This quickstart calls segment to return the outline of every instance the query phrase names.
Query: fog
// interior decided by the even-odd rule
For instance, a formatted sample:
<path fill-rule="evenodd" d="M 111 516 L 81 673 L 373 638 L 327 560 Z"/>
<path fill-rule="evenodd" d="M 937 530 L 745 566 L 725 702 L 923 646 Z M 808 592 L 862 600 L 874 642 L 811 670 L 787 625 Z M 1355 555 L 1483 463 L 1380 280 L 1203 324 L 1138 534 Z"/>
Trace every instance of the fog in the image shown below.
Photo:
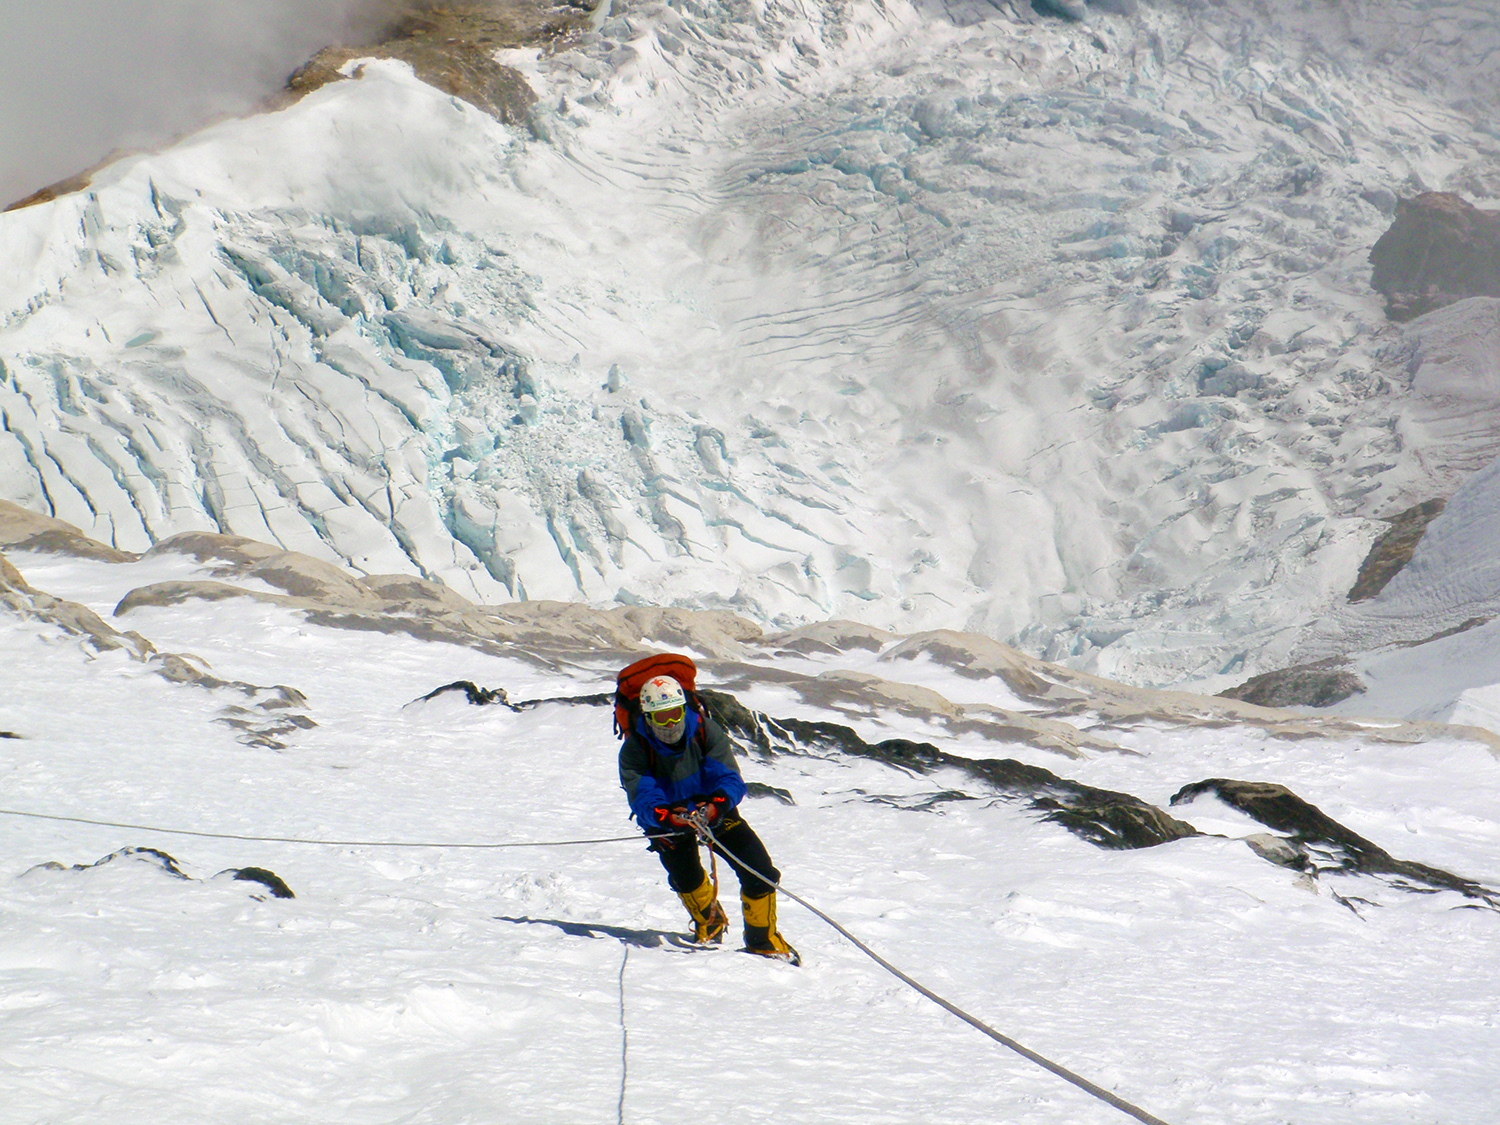
<path fill-rule="evenodd" d="M 338 41 L 356 42 L 376 31 L 396 5 L 392 0 L 5 0 L 0 3 L 0 207 L 96 164 L 113 150 L 158 145 L 220 113 L 244 111 L 283 86 L 287 75 L 323 45 Z"/>

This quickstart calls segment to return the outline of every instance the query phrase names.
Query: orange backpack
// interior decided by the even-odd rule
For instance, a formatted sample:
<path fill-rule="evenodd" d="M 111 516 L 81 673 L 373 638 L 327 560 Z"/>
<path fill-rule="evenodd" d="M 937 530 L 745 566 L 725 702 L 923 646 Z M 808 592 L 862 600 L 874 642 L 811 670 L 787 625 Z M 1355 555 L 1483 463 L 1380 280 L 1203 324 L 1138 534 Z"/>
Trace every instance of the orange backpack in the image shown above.
<path fill-rule="evenodd" d="M 702 704 L 696 692 L 697 667 L 690 657 L 678 654 L 656 654 L 634 662 L 617 674 L 617 688 L 614 701 L 614 730 L 616 737 L 622 738 L 631 732 L 634 716 L 640 713 L 639 697 L 641 689 L 646 682 L 657 676 L 670 676 L 682 687 L 688 704 L 702 716 L 704 712 Z"/>

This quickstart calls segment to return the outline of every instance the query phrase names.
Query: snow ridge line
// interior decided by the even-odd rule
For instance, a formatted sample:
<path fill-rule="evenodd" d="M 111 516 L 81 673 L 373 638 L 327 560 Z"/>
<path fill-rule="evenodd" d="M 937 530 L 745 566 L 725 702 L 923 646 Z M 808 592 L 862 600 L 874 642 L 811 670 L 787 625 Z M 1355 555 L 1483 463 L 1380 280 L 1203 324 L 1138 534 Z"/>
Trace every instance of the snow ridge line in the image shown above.
<path fill-rule="evenodd" d="M 757 876 L 822 920 L 893 976 L 923 996 L 1002 1045 L 1098 1099 L 1147 1125 L 1168 1125 L 1164 1121 L 1003 1034 L 920 983 L 878 954 L 834 919 L 801 897 L 745 863 L 719 842 L 705 821 L 700 821 L 694 826 L 713 849 L 717 849 L 738 867 Z"/>
<path fill-rule="evenodd" d="M 640 834 L 616 837 L 549 841 L 493 842 L 438 842 L 341 840 L 231 834 L 179 829 L 6 809 L 0 809 L 0 815 L 12 816 L 203 838 L 253 842 L 267 842 L 312 845 L 361 847 L 466 849 L 475 850 L 587 845 L 638 841 L 642 838 Z"/>

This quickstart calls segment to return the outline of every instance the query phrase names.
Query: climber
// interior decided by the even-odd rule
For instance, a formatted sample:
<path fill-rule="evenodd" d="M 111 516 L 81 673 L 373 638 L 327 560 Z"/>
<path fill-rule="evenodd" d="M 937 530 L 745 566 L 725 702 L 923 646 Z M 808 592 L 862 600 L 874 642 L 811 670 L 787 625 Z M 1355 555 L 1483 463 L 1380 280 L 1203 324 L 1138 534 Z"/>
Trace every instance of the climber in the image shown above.
<path fill-rule="evenodd" d="M 721 942 L 729 921 L 700 859 L 697 834 L 688 817 L 699 812 L 721 849 L 715 850 L 734 867 L 740 886 L 746 951 L 799 964 L 801 959 L 777 930 L 775 882 L 780 878 L 763 843 L 737 810 L 747 791 L 725 732 L 707 713 L 692 686 L 697 671 L 686 657 L 660 657 L 638 662 L 619 674 L 617 725 L 624 733 L 619 755 L 619 776 L 636 821 L 644 828 L 667 873 L 669 886 L 679 894 L 693 921 L 695 942 L 702 944 Z M 641 682 L 640 675 L 668 660 L 689 687 L 670 675 L 653 675 Z"/>

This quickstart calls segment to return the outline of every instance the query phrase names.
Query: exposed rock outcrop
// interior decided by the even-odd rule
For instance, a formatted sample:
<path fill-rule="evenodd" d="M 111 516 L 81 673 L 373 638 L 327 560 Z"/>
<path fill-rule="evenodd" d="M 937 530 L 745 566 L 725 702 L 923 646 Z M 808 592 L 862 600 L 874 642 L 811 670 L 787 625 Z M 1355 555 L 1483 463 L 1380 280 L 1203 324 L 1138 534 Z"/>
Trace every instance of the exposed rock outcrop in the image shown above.
<path fill-rule="evenodd" d="M 176 654 L 159 654 L 154 658 L 159 675 L 175 683 L 191 684 L 209 690 L 226 690 L 242 695 L 245 701 L 227 704 L 221 708 L 217 721 L 238 732 L 238 741 L 246 745 L 272 749 L 286 749 L 287 743 L 282 739 L 298 731 L 315 728 L 318 724 L 306 713 L 307 699 L 300 690 L 284 685 L 261 686 L 241 681 L 225 681 L 215 676 L 195 658 Z"/>
<path fill-rule="evenodd" d="M 1059 824 L 1090 842 L 1105 849 L 1136 849 L 1197 835 L 1197 830 L 1133 795 L 1094 788 L 1062 777 L 1046 769 L 1010 759 L 972 759 L 950 754 L 931 744 L 898 738 L 869 744 L 852 729 L 837 723 L 791 719 L 779 720 L 757 713 L 755 731 L 736 730 L 741 737 L 760 742 L 774 753 L 836 753 L 879 761 L 910 773 L 929 775 L 948 770 L 983 785 L 993 794 L 1025 800 L 1029 809 L 1042 814 L 1042 820 Z M 930 808 L 943 801 L 975 799 L 965 792 L 952 790 L 926 797 L 915 807 Z"/>
<path fill-rule="evenodd" d="M 1366 691 L 1366 685 L 1353 673 L 1347 670 L 1341 658 L 1333 657 L 1318 662 L 1281 669 L 1254 676 L 1238 686 L 1219 693 L 1220 697 L 1239 700 L 1268 708 L 1284 708 L 1304 706 L 1325 707 Z"/>
<path fill-rule="evenodd" d="M 1463 299 L 1479 296 L 1500 297 L 1500 212 L 1480 210 L 1454 193 L 1426 193 L 1399 203 L 1393 225 L 1376 243 L 1368 256 L 1374 268 L 1371 285 L 1386 297 L 1388 316 L 1393 320 L 1404 321 Z"/>
<path fill-rule="evenodd" d="M 853 650 L 876 652 L 900 638 L 897 634 L 861 623 L 842 620 L 829 620 L 804 626 L 792 631 L 767 637 L 764 642 L 767 647 L 774 646 L 778 654 L 836 654 Z"/>
<path fill-rule="evenodd" d="M 140 862 L 159 869 L 174 879 L 186 880 L 190 878 L 182 869 L 174 857 L 158 849 L 147 847 L 125 847 L 109 854 L 91 864 L 79 864 L 65 865 L 54 860 L 37 865 L 23 872 L 23 876 L 40 871 L 74 871 L 79 872 L 98 869 L 121 860 Z"/>
<path fill-rule="evenodd" d="M 1389 519 L 1390 526 L 1372 545 L 1360 568 L 1356 581 L 1348 595 L 1349 602 L 1358 602 L 1375 596 L 1410 560 L 1428 525 L 1445 507 L 1446 499 L 1436 498 L 1415 505 Z"/>
<path fill-rule="evenodd" d="M 132 553 L 121 551 L 90 538 L 74 525 L 33 512 L 8 501 L 0 500 L 0 550 L 36 551 L 111 562 L 131 562 L 140 557 Z"/>
<path fill-rule="evenodd" d="M 31 587 L 4 555 L 0 555 L 0 609 L 45 625 L 79 639 L 86 648 L 99 653 L 124 651 L 133 659 L 153 666 L 155 673 L 173 683 L 190 684 L 212 691 L 225 690 L 243 695 L 243 701 L 226 704 L 220 711 L 219 721 L 239 732 L 238 740 L 244 744 L 274 749 L 286 748 L 283 736 L 318 725 L 304 711 L 307 702 L 302 693 L 286 685 L 263 686 L 217 678 L 197 656 L 158 652 L 153 643 L 136 631 L 119 631 L 86 606 L 54 597 Z M 137 556 L 114 552 L 86 538 L 71 525 L 59 524 L 23 541 L 30 549 L 49 550 L 113 562 L 135 560 Z M 28 531 L 21 519 L 6 519 L 8 506 L 0 502 L 0 541 L 8 522 L 12 536 Z M 239 593 L 231 587 L 223 587 L 233 596 Z"/>
<path fill-rule="evenodd" d="M 153 645 L 137 632 L 119 632 L 84 605 L 56 598 L 32 588 L 20 573 L 4 556 L 0 554 L 0 609 L 6 609 L 21 617 L 39 621 L 79 638 L 90 648 L 101 653 L 124 649 L 138 660 L 146 660 L 156 653 Z"/>
<path fill-rule="evenodd" d="M 296 897 L 283 879 L 270 870 L 258 867 L 229 868 L 214 875 L 215 879 L 229 878 L 235 881 L 256 883 L 263 887 L 275 898 L 288 899 Z M 252 896 L 263 901 L 265 897 L 257 894 Z"/>
<path fill-rule="evenodd" d="M 102 160 L 80 172 L 45 186 L 20 199 L 9 203 L 0 208 L 5 212 L 14 211 L 41 204 L 84 190 L 90 185 L 95 174 L 112 163 L 131 155 L 137 150 L 117 149 L 112 151 Z"/>
<path fill-rule="evenodd" d="M 903 771 L 924 776 L 947 770 L 984 785 L 990 794 L 1026 799 L 1030 809 L 1101 847 L 1115 849 L 1148 847 L 1197 834 L 1197 830 L 1132 795 L 1094 788 L 1061 777 L 1048 770 L 1011 759 L 972 759 L 947 753 L 931 743 L 895 738 L 870 744 L 851 728 L 834 722 L 774 718 L 749 708 L 728 692 L 706 689 L 699 691 L 706 706 L 725 730 L 747 747 L 767 757 L 777 754 L 835 754 L 878 761 Z M 420 697 L 425 701 L 451 691 L 463 691 L 471 705 L 500 704 L 515 712 L 546 704 L 609 706 L 613 696 L 606 694 L 512 703 L 503 688 L 484 689 L 460 680 Z M 914 805 L 894 798 L 873 798 L 906 807 L 929 809 L 946 802 L 977 799 L 961 790 L 948 789 L 921 797 Z M 789 793 L 762 786 L 759 794 L 794 804 Z"/>
<path fill-rule="evenodd" d="M 1103 849 L 1120 850 L 1144 848 L 1202 835 L 1196 827 L 1128 793 L 1098 789 L 1014 759 L 974 759 L 951 754 L 930 743 L 895 737 L 871 744 L 851 728 L 837 723 L 773 717 L 748 707 L 727 692 L 709 690 L 701 693 L 712 714 L 741 745 L 768 757 L 781 754 L 849 757 L 876 761 L 908 774 L 951 778 L 931 793 L 901 796 L 864 793 L 866 799 L 914 811 L 934 811 L 949 803 L 995 797 L 1023 801 L 1029 810 Z M 1242 838 L 1259 857 L 1314 878 L 1327 873 L 1374 876 L 1399 891 L 1450 890 L 1500 911 L 1500 893 L 1482 884 L 1424 864 L 1401 861 L 1341 824 L 1282 785 L 1213 778 L 1182 787 L 1169 801 L 1176 808 L 1210 795 L 1261 823 L 1271 831 Z M 461 689 L 473 705 L 501 704 L 514 712 L 549 704 L 608 706 L 612 697 L 606 694 L 512 703 L 504 689 L 483 689 L 461 680 L 428 693 L 423 700 Z M 749 794 L 793 803 L 790 793 L 761 786 Z M 1357 912 L 1359 900 L 1333 893 L 1334 898 Z M 983 792 L 975 795 L 954 785 L 982 785 Z"/>
<path fill-rule="evenodd" d="M 23 873 L 23 877 L 39 872 L 88 872 L 108 868 L 117 869 L 120 863 L 140 863 L 159 870 L 172 879 L 187 882 L 201 882 L 185 872 L 173 856 L 156 848 L 134 846 L 121 848 L 90 864 L 65 864 L 53 861 L 34 866 Z M 272 871 L 258 867 L 228 868 L 212 878 L 254 883 L 265 889 L 271 897 L 288 899 L 296 897 L 286 883 Z M 254 898 L 264 901 L 266 895 L 252 894 Z"/>
<path fill-rule="evenodd" d="M 452 4 L 418 3 L 400 17 L 377 43 L 361 46 L 329 46 L 288 78 L 286 98 L 293 100 L 342 77 L 341 68 L 354 59 L 369 57 L 396 59 L 409 63 L 421 81 L 467 101 L 509 125 L 523 124 L 537 96 L 519 72 L 494 61 L 497 49 L 550 44 L 580 26 L 579 12 L 554 10 L 512 0 Z"/>
<path fill-rule="evenodd" d="M 1402 890 L 1450 890 L 1500 911 L 1500 897 L 1495 890 L 1437 868 L 1396 859 L 1375 844 L 1352 831 L 1281 785 L 1214 778 L 1183 787 L 1169 801 L 1174 808 L 1209 793 L 1281 835 L 1279 843 L 1258 836 L 1247 841 L 1262 857 L 1313 876 L 1329 872 L 1372 875 Z"/>

